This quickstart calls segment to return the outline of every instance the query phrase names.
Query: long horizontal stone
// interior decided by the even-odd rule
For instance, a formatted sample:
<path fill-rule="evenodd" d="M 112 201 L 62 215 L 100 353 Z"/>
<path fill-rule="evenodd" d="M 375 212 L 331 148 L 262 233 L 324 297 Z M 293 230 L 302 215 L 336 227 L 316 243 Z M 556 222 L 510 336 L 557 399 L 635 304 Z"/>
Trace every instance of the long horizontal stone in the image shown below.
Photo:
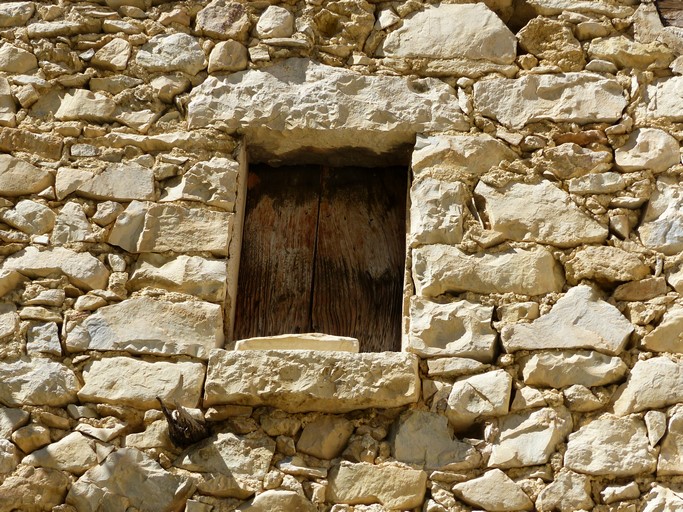
<path fill-rule="evenodd" d="M 370 353 L 352 354 L 339 352 L 285 351 L 227 351 L 216 349 L 210 353 L 203 405 L 236 404 L 256 406 L 265 405 L 277 407 L 291 412 L 318 411 L 339 413 L 353 410 L 377 407 L 384 408 L 395 407 L 417 402 L 420 392 L 417 356 L 405 353 Z"/>
<path fill-rule="evenodd" d="M 201 301 L 183 302 L 171 302 L 144 297 L 136 297 L 108 306 L 100 308 L 90 316 L 69 321 L 66 330 L 66 346 L 68 351 L 102 350 L 121 350 L 136 354 L 185 355 L 206 359 L 210 349 L 222 346 L 223 332 L 222 310 L 219 305 Z"/>
<path fill-rule="evenodd" d="M 74 372 L 62 364 L 43 358 L 23 358 L 11 363 L 0 364 L 0 403 L 12 407 L 16 407 L 28 405 L 43 405 L 61 407 L 76 402 L 76 394 L 80 385 Z"/>
<path fill-rule="evenodd" d="M 521 371 L 525 384 L 532 386 L 562 388 L 577 384 L 587 387 L 602 386 L 618 381 L 626 374 L 628 368 L 622 360 L 615 356 L 609 356 L 593 351 L 561 351 L 557 352 L 545 352 L 535 353 L 521 359 Z"/>
<path fill-rule="evenodd" d="M 173 204 L 157 204 L 149 202 L 133 201 L 118 217 L 109 235 L 109 243 L 120 246 L 127 251 L 136 253 L 173 251 L 177 252 L 208 251 L 223 256 L 227 256 L 233 218 L 233 214 L 201 208 L 190 208 Z"/>
<path fill-rule="evenodd" d="M 176 402 L 185 407 L 196 407 L 200 399 L 205 370 L 201 363 L 187 362 L 170 363 L 166 362 L 147 362 L 129 357 L 113 357 L 94 361 L 87 364 L 83 371 L 83 379 L 85 383 L 78 393 L 78 398 L 83 402 L 107 403 L 132 407 L 145 410 L 159 407 L 157 396 L 169 403 Z"/>
<path fill-rule="evenodd" d="M 76 286 L 88 290 L 106 288 L 109 272 L 103 263 L 89 253 L 78 253 L 69 249 L 60 247 L 49 248 L 42 251 L 30 246 L 25 249 L 9 256 L 0 266 L 2 270 L 10 271 L 14 270 L 28 277 L 34 278 L 39 277 L 46 277 L 54 273 L 63 273 Z"/>
<path fill-rule="evenodd" d="M 582 124 L 594 122 L 613 122 L 619 120 L 627 103 L 623 89 L 616 80 L 606 78 L 597 74 L 581 72 L 561 74 L 529 75 L 516 79 L 495 79 L 477 82 L 474 86 L 474 108 L 482 115 L 497 120 L 508 127 L 520 128 L 528 123 L 545 120 L 551 120 L 557 122 L 572 122 Z"/>
<path fill-rule="evenodd" d="M 257 148 L 270 158 L 278 158 L 297 153 L 307 159 L 316 155 L 307 148 L 337 150 L 350 147 L 375 155 L 391 151 L 408 144 L 412 146 L 416 133 L 468 129 L 469 124 L 459 108 L 455 90 L 440 80 L 429 78 L 419 79 L 390 76 L 364 75 L 344 68 L 328 66 L 303 58 L 293 58 L 278 62 L 266 68 L 248 70 L 220 76 L 211 76 L 192 91 L 188 109 L 188 124 L 191 129 L 221 125 L 231 132 L 243 132 L 249 137 L 251 152 Z"/>
<path fill-rule="evenodd" d="M 560 266 L 549 251 L 540 247 L 534 250 L 512 249 L 492 254 L 468 254 L 453 246 L 434 244 L 413 249 L 413 274 L 417 294 L 426 297 L 433 297 L 450 292 L 471 291 L 477 293 L 505 293 L 509 292 L 530 295 L 538 295 L 562 290 L 564 279 Z"/>
<path fill-rule="evenodd" d="M 155 184 L 153 171 L 140 165 L 132 163 L 112 164 L 99 174 L 95 174 L 84 170 L 65 167 L 59 169 L 56 176 L 56 186 L 58 199 L 63 199 L 67 194 L 74 192 L 78 195 L 89 198 L 122 201 L 155 199 Z"/>

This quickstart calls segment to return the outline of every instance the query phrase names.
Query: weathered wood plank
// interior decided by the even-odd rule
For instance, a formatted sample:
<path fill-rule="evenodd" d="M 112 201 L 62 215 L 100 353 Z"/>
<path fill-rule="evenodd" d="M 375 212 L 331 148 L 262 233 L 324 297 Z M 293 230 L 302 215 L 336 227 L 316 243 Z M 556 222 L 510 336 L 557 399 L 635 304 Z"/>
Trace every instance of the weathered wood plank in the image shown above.
<path fill-rule="evenodd" d="M 366 169 L 356 168 L 335 168 L 324 172 L 313 292 L 312 327 L 316 331 L 359 338 L 362 352 L 399 351 L 403 276 L 405 253 L 405 199 L 407 180 L 405 168 Z"/>
<path fill-rule="evenodd" d="M 320 169 L 310 167 L 288 167 L 272 168 L 264 166 L 255 166 L 249 171 L 247 201 L 237 299 L 234 339 L 304 332 L 310 332 L 310 310 L 313 264 L 320 189 Z"/>
<path fill-rule="evenodd" d="M 665 25 L 675 26 L 683 28 L 683 0 L 658 0 L 656 3 L 660 16 Z"/>

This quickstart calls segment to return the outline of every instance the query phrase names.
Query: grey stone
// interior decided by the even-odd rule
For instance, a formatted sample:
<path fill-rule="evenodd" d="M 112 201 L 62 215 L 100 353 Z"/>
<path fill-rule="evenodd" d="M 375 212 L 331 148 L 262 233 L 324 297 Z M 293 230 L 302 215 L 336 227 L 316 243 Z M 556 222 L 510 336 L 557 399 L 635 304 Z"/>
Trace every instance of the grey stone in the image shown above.
<path fill-rule="evenodd" d="M 634 417 L 619 418 L 608 414 L 605 414 L 583 426 L 577 431 L 569 435 L 564 461 L 565 467 L 576 472 L 598 476 L 623 477 L 655 472 L 656 464 L 656 451 L 650 447 L 645 426 L 640 418 Z"/>
<path fill-rule="evenodd" d="M 549 313 L 530 323 L 520 323 L 504 326 L 501 337 L 504 348 L 507 352 L 514 352 L 518 350 L 562 349 L 586 349 L 595 350 L 611 355 L 618 355 L 623 349 L 634 327 L 614 306 L 600 299 L 598 293 L 590 286 L 580 285 L 571 288 L 555 305 Z"/>
<path fill-rule="evenodd" d="M 527 385 L 544 387 L 561 388 L 576 384 L 580 384 L 587 387 L 602 386 L 621 380 L 628 370 L 627 366 L 620 358 L 608 356 L 598 352 L 588 351 L 560 351 L 535 353 L 521 359 L 520 364 L 521 371 L 524 381 Z"/>
<path fill-rule="evenodd" d="M 514 248 L 503 252 L 484 254 L 468 254 L 453 246 L 437 244 L 419 247 L 413 250 L 413 276 L 417 294 L 424 297 L 437 297 L 442 294 L 469 291 L 477 293 L 505 293 L 510 292 L 528 295 L 539 295 L 551 292 L 558 292 L 563 288 L 564 280 L 560 266 L 549 251 L 541 247 L 531 250 Z"/>
<path fill-rule="evenodd" d="M 171 512 L 181 509 L 187 499 L 194 491 L 195 487 L 191 480 L 181 476 L 177 476 L 163 469 L 158 463 L 142 452 L 134 448 L 119 448 L 112 453 L 99 465 L 90 469 L 72 485 L 66 498 L 66 503 L 83 512 L 95 512 L 105 507 L 111 510 L 127 510 L 131 508 L 153 512 Z"/>
<path fill-rule="evenodd" d="M 176 402 L 185 407 L 196 407 L 200 399 L 205 370 L 201 363 L 189 362 L 148 362 L 128 357 L 112 357 L 89 362 L 83 370 L 84 385 L 77 394 L 80 402 L 92 402 L 128 406 L 144 410 L 160 407 L 156 397 L 161 397 L 167 404 Z"/>
<path fill-rule="evenodd" d="M 396 407 L 415 402 L 419 399 L 420 387 L 416 355 L 404 353 L 366 353 L 356 354 L 303 351 L 264 351 L 234 352 L 215 349 L 210 353 L 204 400 L 205 407 L 229 403 L 245 405 L 269 405 L 292 412 L 333 410 L 340 413 L 352 410 L 376 407 Z M 249 376 L 259 374 L 262 378 L 254 379 Z M 264 374 L 262 368 L 270 369 Z"/>
<path fill-rule="evenodd" d="M 605 78 L 601 75 L 590 73 L 566 73 L 561 75 L 543 74 L 532 74 L 516 79 L 500 78 L 477 82 L 474 86 L 474 100 L 475 108 L 480 114 L 494 119 L 511 128 L 520 128 L 531 122 L 546 120 L 557 122 L 572 122 L 580 124 L 595 122 L 615 122 L 619 119 L 627 103 L 623 89 L 616 80 Z"/>
<path fill-rule="evenodd" d="M 139 49 L 135 59 L 137 64 L 141 66 L 149 72 L 156 72 L 167 73 L 173 71 L 181 71 L 193 76 L 206 67 L 205 54 L 196 38 L 184 33 L 174 33 L 172 34 L 160 34 L 153 37 Z"/>
<path fill-rule="evenodd" d="M 492 445 L 491 453 L 488 463 L 489 467 L 497 467 L 506 468 L 530 466 L 547 463 L 559 444 L 564 441 L 566 437 L 572 430 L 573 424 L 571 414 L 564 407 L 552 408 L 548 407 L 515 414 L 510 414 L 495 420 L 495 434 L 491 441 Z"/>
<path fill-rule="evenodd" d="M 76 394 L 80 386 L 78 379 L 72 370 L 60 363 L 43 358 L 30 358 L 24 357 L 11 363 L 3 363 L 0 367 L 0 403 L 12 407 L 27 405 L 43 405 L 59 407 L 76 402 Z"/>

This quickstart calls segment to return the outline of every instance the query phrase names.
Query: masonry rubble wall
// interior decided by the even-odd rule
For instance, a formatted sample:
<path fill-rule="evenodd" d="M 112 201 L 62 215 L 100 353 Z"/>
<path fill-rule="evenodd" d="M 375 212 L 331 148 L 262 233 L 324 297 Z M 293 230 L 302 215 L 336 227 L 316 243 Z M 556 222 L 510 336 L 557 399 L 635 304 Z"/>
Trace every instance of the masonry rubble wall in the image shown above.
<path fill-rule="evenodd" d="M 296 511 L 634 511 L 683 510 L 683 195 L 681 153 L 683 134 L 683 29 L 663 25 L 653 2 L 633 0 L 456 0 L 447 2 L 350 0 L 64 0 L 59 2 L 8 1 L 0 8 L 0 511 Z M 402 353 L 359 355 L 357 340 L 318 335 L 239 341 L 231 340 L 248 162 L 411 163 Z M 185 448 L 173 444 L 157 397 L 207 423 L 210 436 Z"/>

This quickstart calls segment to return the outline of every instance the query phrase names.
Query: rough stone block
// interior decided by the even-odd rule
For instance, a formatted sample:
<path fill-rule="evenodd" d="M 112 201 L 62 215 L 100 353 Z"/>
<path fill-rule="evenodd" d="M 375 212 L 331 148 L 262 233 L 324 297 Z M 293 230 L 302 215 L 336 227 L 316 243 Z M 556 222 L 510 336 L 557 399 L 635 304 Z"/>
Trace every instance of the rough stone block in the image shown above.
<path fill-rule="evenodd" d="M 80 385 L 74 372 L 63 364 L 43 358 L 28 358 L 24 357 L 11 363 L 3 363 L 0 367 L 0 403 L 11 407 L 27 405 L 45 405 L 59 407 L 76 402 L 76 394 Z"/>
<path fill-rule="evenodd" d="M 53 178 L 51 174 L 46 170 L 34 166 L 26 161 L 19 159 L 7 154 L 0 154 L 0 193 L 4 196 L 17 196 L 26 195 L 39 192 L 52 184 Z"/>
<path fill-rule="evenodd" d="M 676 178 L 668 177 L 659 177 L 656 183 L 656 187 L 651 196 L 640 226 L 638 232 L 641 240 L 644 245 L 668 255 L 673 255 L 683 251 L 683 189 Z"/>
<path fill-rule="evenodd" d="M 683 401 L 683 365 L 666 357 L 662 356 L 652 358 L 647 360 L 637 361 L 633 367 L 625 384 L 620 387 L 614 397 L 614 412 L 618 415 L 624 415 L 649 409 L 657 409 Z"/>
<path fill-rule="evenodd" d="M 513 379 L 505 370 L 495 370 L 490 372 L 460 379 L 454 383 L 447 401 L 446 415 L 456 431 L 462 431 L 470 426 L 481 417 L 500 416 L 508 413 Z"/>
<path fill-rule="evenodd" d="M 627 366 L 620 358 L 607 356 L 598 352 L 584 351 L 562 351 L 558 352 L 540 352 L 520 359 L 521 372 L 525 383 L 531 386 L 562 388 L 577 384 L 587 387 L 602 386 L 621 380 L 628 370 Z"/>
<path fill-rule="evenodd" d="M 419 398 L 420 388 L 417 357 L 408 353 L 357 354 L 299 351 L 263 351 L 235 352 L 213 349 L 209 358 L 204 400 L 206 406 L 221 404 L 268 405 L 292 412 L 310 411 L 339 412 L 375 407 L 388 408 L 416 402 Z"/>
<path fill-rule="evenodd" d="M 306 333 L 302 334 L 289 334 L 266 337 L 257 337 L 240 340 L 235 343 L 235 350 L 296 350 L 319 351 L 335 351 L 357 353 L 359 352 L 359 341 L 354 338 L 330 335 L 318 333 Z"/>
<path fill-rule="evenodd" d="M 297 451 L 303 453 L 311 455 L 320 459 L 331 460 L 338 456 L 345 447 L 354 429 L 352 422 L 342 417 L 332 416 L 324 416 L 306 424 L 296 445 Z"/>
<path fill-rule="evenodd" d="M 97 174 L 91 173 L 85 170 L 62 167 L 58 169 L 56 177 L 56 188 L 57 198 L 61 200 L 74 191 L 79 196 L 93 199 L 118 201 L 147 200 L 155 198 L 155 187 L 154 174 L 152 170 L 134 163 L 110 164 L 102 172 Z"/>
<path fill-rule="evenodd" d="M 455 494 L 469 504 L 480 507 L 489 512 L 501 512 L 528 511 L 533 509 L 533 504 L 526 493 L 511 479 L 505 473 L 498 469 L 493 469 L 485 473 L 481 477 L 457 484 L 453 488 Z"/>

